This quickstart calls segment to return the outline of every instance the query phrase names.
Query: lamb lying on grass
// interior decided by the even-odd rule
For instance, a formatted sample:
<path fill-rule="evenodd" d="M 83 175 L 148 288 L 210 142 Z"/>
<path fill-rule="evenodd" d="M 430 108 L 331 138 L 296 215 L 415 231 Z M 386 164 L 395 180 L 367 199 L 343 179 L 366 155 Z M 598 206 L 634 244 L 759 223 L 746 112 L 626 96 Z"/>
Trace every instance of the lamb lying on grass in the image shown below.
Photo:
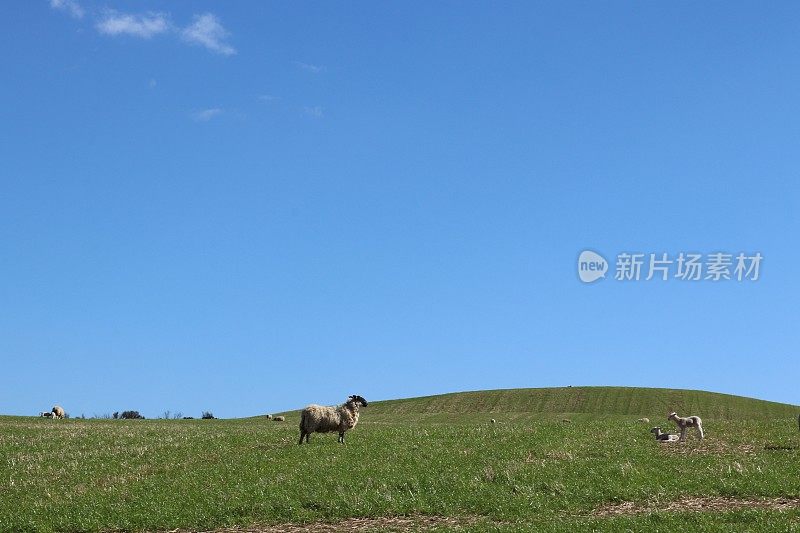
<path fill-rule="evenodd" d="M 664 442 L 677 442 L 680 437 L 676 434 L 663 433 L 660 427 L 654 427 L 649 431 L 654 434 L 657 441 Z"/>
<path fill-rule="evenodd" d="M 335 431 L 339 433 L 338 442 L 344 444 L 345 432 L 355 427 L 359 418 L 359 407 L 367 407 L 367 402 L 363 397 L 352 394 L 344 404 L 336 407 L 329 407 L 312 404 L 303 409 L 301 413 L 300 432 L 300 439 L 299 444 L 303 444 L 303 438 L 309 444 L 310 434 L 316 432 L 325 433 Z"/>
<path fill-rule="evenodd" d="M 667 419 L 675 422 L 680 430 L 680 441 L 684 443 L 687 431 L 690 428 L 696 428 L 697 431 L 701 440 L 704 438 L 704 434 L 702 426 L 702 421 L 699 416 L 679 417 L 676 412 L 671 412 Z"/>

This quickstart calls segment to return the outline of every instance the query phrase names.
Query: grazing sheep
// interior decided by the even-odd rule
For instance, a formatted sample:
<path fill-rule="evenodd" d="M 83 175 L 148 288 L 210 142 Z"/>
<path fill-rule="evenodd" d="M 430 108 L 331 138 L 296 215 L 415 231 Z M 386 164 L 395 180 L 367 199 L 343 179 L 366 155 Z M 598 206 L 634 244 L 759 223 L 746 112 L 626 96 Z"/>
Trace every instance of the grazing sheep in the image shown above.
<path fill-rule="evenodd" d="M 52 418 L 55 415 L 51 412 L 41 412 L 40 415 L 40 417 Z"/>
<path fill-rule="evenodd" d="M 704 438 L 704 434 L 702 426 L 702 421 L 699 416 L 679 417 L 676 412 L 671 412 L 667 419 L 675 422 L 680 430 L 680 441 L 685 442 L 686 433 L 689 428 L 696 428 L 701 440 Z"/>
<path fill-rule="evenodd" d="M 496 424 L 496 420 L 495 419 L 491 419 L 490 422 L 492 424 Z"/>
<path fill-rule="evenodd" d="M 277 422 L 281 422 L 285 421 L 285 417 L 283 416 L 274 416 L 276 417 L 271 417 L 273 421 Z"/>
<path fill-rule="evenodd" d="M 661 442 L 674 442 L 679 440 L 679 436 L 676 434 L 663 433 L 660 427 L 654 427 L 649 431 L 654 434 L 656 439 Z"/>
<path fill-rule="evenodd" d="M 309 444 L 310 434 L 316 432 L 324 433 L 335 431 L 339 434 L 337 442 L 344 444 L 345 432 L 355 427 L 359 418 L 359 407 L 367 407 L 367 402 L 363 397 L 352 394 L 344 404 L 334 407 L 321 406 L 312 404 L 303 409 L 301 413 L 300 430 L 300 439 L 299 444 L 303 444 L 303 438 Z"/>
<path fill-rule="evenodd" d="M 266 420 L 267 419 L 269 420 L 273 418 L 273 415 L 269 414 L 267 414 L 266 416 Z"/>
<path fill-rule="evenodd" d="M 63 419 L 65 416 L 65 412 L 63 408 L 61 406 L 55 405 L 52 409 L 52 415 L 54 418 Z"/>
<path fill-rule="evenodd" d="M 650 422 L 649 418 L 645 417 L 643 418 L 637 419 L 637 422 L 650 423 Z"/>

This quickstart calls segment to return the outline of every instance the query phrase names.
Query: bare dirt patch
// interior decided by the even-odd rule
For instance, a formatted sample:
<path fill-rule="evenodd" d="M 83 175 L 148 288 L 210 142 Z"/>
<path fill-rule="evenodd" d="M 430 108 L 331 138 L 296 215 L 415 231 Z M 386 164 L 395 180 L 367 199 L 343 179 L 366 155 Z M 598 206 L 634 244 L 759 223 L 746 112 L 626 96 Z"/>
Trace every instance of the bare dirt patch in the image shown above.
<path fill-rule="evenodd" d="M 444 526 L 453 527 L 464 526 L 474 524 L 480 521 L 480 517 L 411 516 L 410 516 L 397 517 L 352 518 L 336 522 L 315 522 L 304 524 L 294 524 L 290 523 L 266 526 L 237 527 L 223 528 L 204 531 L 179 529 L 161 533 L 352 533 L 428 531 L 436 527 Z"/>
<path fill-rule="evenodd" d="M 652 502 L 644 503 L 624 502 L 600 506 L 593 511 L 592 515 L 602 517 L 659 512 L 721 512 L 745 509 L 761 509 L 779 511 L 785 511 L 795 509 L 800 509 L 800 498 L 789 498 L 781 497 L 775 498 L 749 499 L 718 497 L 685 497 L 677 500 L 665 502 Z"/>

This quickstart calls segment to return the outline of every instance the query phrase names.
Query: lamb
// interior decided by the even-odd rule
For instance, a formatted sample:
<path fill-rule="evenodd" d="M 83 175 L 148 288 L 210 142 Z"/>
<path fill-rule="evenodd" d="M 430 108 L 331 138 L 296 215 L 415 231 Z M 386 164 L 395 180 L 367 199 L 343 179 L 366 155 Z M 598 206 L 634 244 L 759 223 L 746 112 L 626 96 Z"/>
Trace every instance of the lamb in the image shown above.
<path fill-rule="evenodd" d="M 680 437 L 676 434 L 663 433 L 660 427 L 654 427 L 649 431 L 654 434 L 656 439 L 661 442 L 676 442 Z"/>
<path fill-rule="evenodd" d="M 303 409 L 301 413 L 300 430 L 300 439 L 299 444 L 303 443 L 304 437 L 307 444 L 309 443 L 310 434 L 316 432 L 325 433 L 335 431 L 339 434 L 337 442 L 344 444 L 345 432 L 355 427 L 359 418 L 359 407 L 367 407 L 367 402 L 363 397 L 352 394 L 344 404 L 334 407 L 323 406 L 312 404 Z"/>
<path fill-rule="evenodd" d="M 680 430 L 680 441 L 684 443 L 687 431 L 690 428 L 696 428 L 701 440 L 704 438 L 704 434 L 702 426 L 702 421 L 699 416 L 679 417 L 676 412 L 671 412 L 667 419 L 675 422 Z"/>
<path fill-rule="evenodd" d="M 52 414 L 53 418 L 63 419 L 65 416 L 65 412 L 63 408 L 61 406 L 55 405 L 52 409 Z"/>
<path fill-rule="evenodd" d="M 51 412 L 41 412 L 40 415 L 40 417 L 52 418 L 55 415 Z"/>
<path fill-rule="evenodd" d="M 641 418 L 637 419 L 637 422 L 649 423 L 650 422 L 649 418 L 645 417 L 643 418 Z"/>
<path fill-rule="evenodd" d="M 270 418 L 276 422 L 281 422 L 285 421 L 285 417 L 283 416 L 275 416 Z"/>

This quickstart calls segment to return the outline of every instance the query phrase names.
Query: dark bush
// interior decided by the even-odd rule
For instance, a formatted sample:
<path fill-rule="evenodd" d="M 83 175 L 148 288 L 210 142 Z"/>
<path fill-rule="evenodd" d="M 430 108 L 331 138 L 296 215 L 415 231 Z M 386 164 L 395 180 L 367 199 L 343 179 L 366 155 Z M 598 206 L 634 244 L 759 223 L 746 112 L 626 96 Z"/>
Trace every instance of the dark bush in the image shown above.
<path fill-rule="evenodd" d="M 142 419 L 146 418 L 143 416 L 137 411 L 129 410 L 131 411 L 126 411 L 122 412 L 119 418 L 124 419 Z"/>
<path fill-rule="evenodd" d="M 208 411 L 204 411 L 202 414 L 202 419 L 213 419 L 215 418 L 213 414 L 212 413 Z"/>

